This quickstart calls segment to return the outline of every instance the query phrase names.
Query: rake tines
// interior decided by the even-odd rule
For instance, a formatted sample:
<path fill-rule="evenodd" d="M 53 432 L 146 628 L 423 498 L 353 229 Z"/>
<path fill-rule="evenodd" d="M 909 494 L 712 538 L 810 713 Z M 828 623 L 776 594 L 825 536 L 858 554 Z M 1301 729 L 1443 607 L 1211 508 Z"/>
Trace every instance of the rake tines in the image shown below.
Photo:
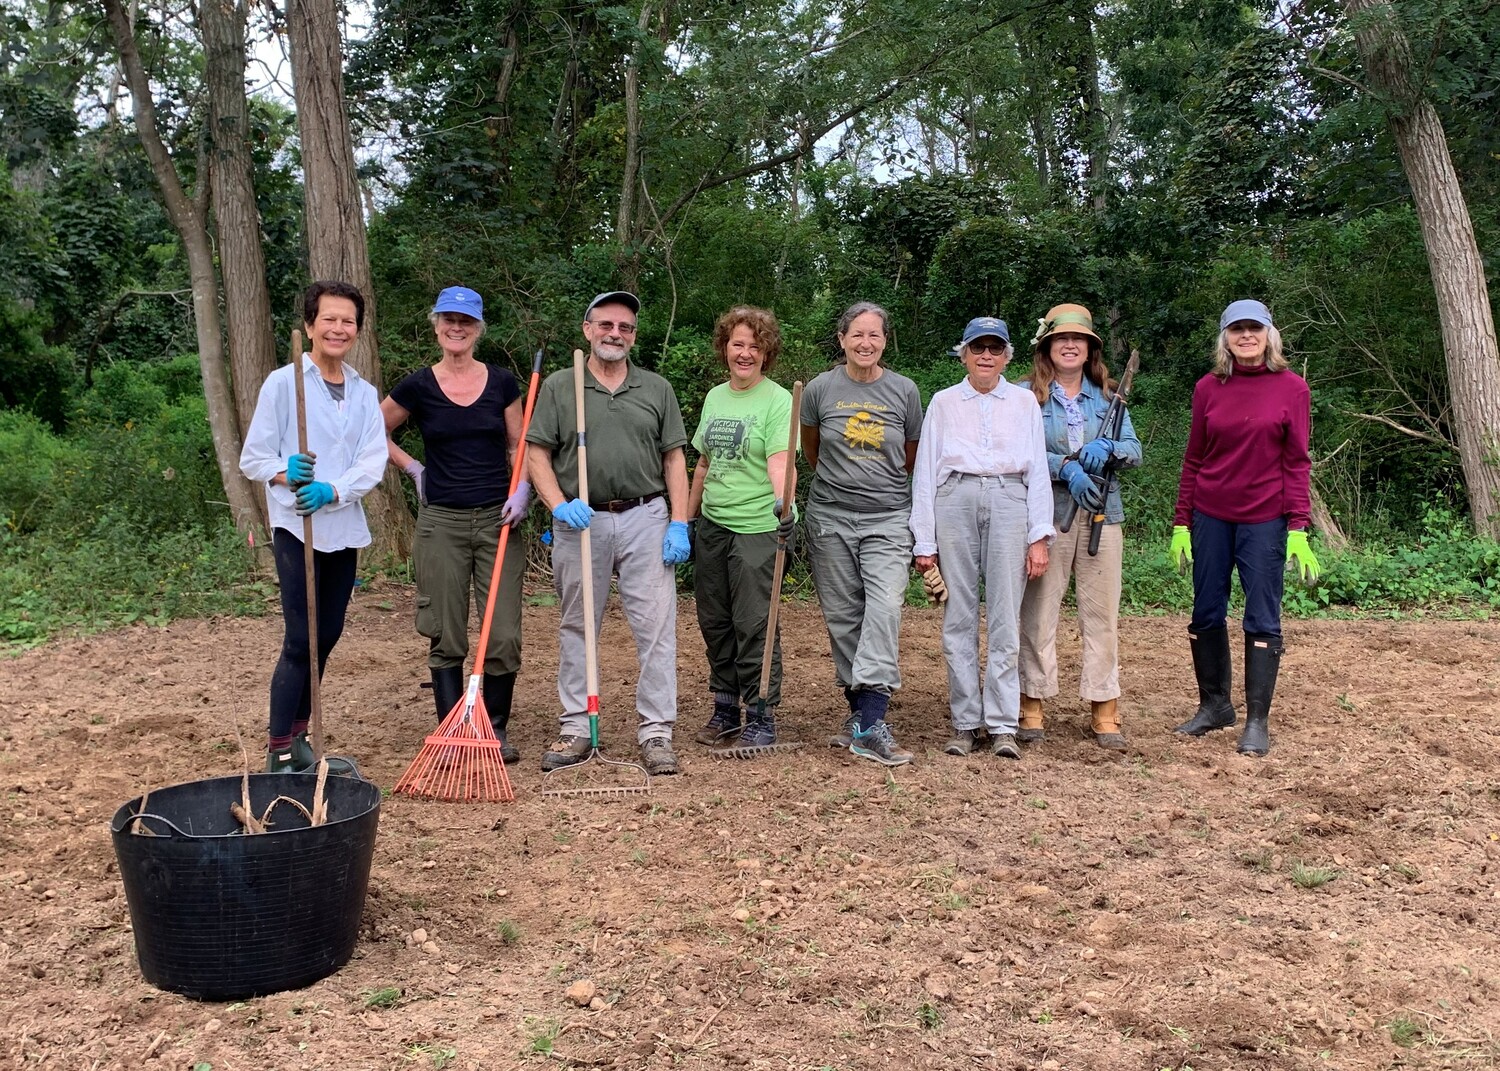
<path fill-rule="evenodd" d="M 779 742 L 774 744 L 754 746 L 715 746 L 710 753 L 713 758 L 721 760 L 748 760 L 768 755 L 795 752 L 805 746 L 800 742 Z"/>
<path fill-rule="evenodd" d="M 481 675 L 473 675 L 465 694 L 432 735 L 427 736 L 418 754 L 396 785 L 394 793 L 415 798 L 462 802 L 511 802 L 515 797 L 500 751 L 501 746 L 492 729 L 480 693 Z"/>

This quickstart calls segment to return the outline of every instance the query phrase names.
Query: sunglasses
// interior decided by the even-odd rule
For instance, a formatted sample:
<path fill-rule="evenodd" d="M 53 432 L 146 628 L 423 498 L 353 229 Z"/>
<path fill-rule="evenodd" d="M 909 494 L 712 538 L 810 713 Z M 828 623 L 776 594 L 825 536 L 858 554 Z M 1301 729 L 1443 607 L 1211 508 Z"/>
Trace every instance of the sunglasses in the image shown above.
<path fill-rule="evenodd" d="M 976 343 L 968 343 L 968 350 L 977 356 L 986 352 L 996 356 L 1002 356 L 1008 351 L 1009 347 L 1007 343 L 1001 342 L 990 344 Z"/>

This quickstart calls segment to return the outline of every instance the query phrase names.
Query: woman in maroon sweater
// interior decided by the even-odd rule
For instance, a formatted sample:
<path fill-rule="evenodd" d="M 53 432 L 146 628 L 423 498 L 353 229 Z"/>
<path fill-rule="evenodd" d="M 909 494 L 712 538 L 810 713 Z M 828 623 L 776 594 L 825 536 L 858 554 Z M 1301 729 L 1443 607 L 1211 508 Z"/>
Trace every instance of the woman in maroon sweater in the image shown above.
<path fill-rule="evenodd" d="M 1182 469 L 1169 555 L 1178 569 L 1193 568 L 1194 608 L 1188 632 L 1201 701 L 1195 715 L 1175 731 L 1194 736 L 1234 725 L 1237 717 L 1231 699 L 1231 660 L 1226 622 L 1232 573 L 1237 567 L 1245 596 L 1245 726 L 1238 745 L 1239 753 L 1263 757 L 1270 748 L 1267 723 L 1283 647 L 1280 620 L 1284 566 L 1295 562 L 1303 582 L 1315 582 L 1320 568 L 1307 543 L 1310 503 L 1310 392 L 1304 380 L 1290 369 L 1268 308 L 1257 300 L 1231 302 L 1221 316 L 1214 371 L 1200 379 L 1194 392 L 1190 434 Z"/>

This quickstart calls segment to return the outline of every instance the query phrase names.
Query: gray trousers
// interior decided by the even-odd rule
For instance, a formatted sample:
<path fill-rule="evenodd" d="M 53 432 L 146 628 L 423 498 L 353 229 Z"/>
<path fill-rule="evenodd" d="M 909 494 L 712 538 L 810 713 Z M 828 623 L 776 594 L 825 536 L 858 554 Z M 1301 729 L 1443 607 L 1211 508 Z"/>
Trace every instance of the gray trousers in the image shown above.
<path fill-rule="evenodd" d="M 909 526 L 910 509 L 867 514 L 810 502 L 805 525 L 814 580 L 829 636 L 839 686 L 890 694 L 902 686 L 898 662 L 900 620 L 910 576 L 913 539 Z"/>
<path fill-rule="evenodd" d="M 704 517 L 699 522 L 693 560 L 697 616 L 706 647 L 711 691 L 735 695 L 752 708 L 760 698 L 760 682 L 778 539 L 776 533 L 738 534 Z M 779 707 L 782 674 L 779 624 L 773 644 L 770 681 L 765 699 L 768 707 Z"/>
<path fill-rule="evenodd" d="M 1019 475 L 984 477 L 954 474 L 936 491 L 935 514 L 939 562 L 949 595 L 944 614 L 943 647 L 948 667 L 951 720 L 956 730 L 986 728 L 993 733 L 1014 733 L 1019 726 L 1019 614 L 1026 586 L 1025 563 L 1028 530 L 1026 488 Z M 984 583 L 988 648 L 982 690 L 979 660 L 979 596 L 981 579 Z"/>
<path fill-rule="evenodd" d="M 639 716 L 638 741 L 671 735 L 677 712 L 675 569 L 662 561 L 662 545 L 669 517 L 666 501 L 660 498 L 618 514 L 595 510 L 590 527 L 596 645 L 612 576 L 617 574 L 622 607 L 635 640 L 640 670 L 636 688 L 636 706 Z M 588 731 L 582 583 L 581 532 L 557 521 L 553 527 L 552 565 L 561 607 L 558 692 L 563 711 L 560 721 L 563 735 L 587 736 Z"/>
<path fill-rule="evenodd" d="M 413 573 L 417 588 L 416 627 L 430 642 L 428 665 L 434 669 L 464 667 L 469 650 L 470 592 L 481 611 L 488 596 L 500 531 L 500 507 L 457 509 L 428 505 L 419 510 L 413 549 Z M 516 673 L 521 667 L 522 582 L 526 566 L 523 539 L 514 531 L 508 539 L 484 665 L 486 674 Z"/>

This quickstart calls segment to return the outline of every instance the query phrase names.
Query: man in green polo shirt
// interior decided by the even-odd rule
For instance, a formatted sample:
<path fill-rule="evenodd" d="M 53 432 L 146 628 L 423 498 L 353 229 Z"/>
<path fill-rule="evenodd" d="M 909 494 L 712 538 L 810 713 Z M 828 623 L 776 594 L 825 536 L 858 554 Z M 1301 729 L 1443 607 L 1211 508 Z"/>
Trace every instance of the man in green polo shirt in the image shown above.
<path fill-rule="evenodd" d="M 677 713 L 675 565 L 688 559 L 688 481 L 684 450 L 688 440 L 675 394 L 664 378 L 636 366 L 627 358 L 636 338 L 639 301 L 632 293 L 614 292 L 598 295 L 589 305 L 581 328 L 591 347 L 585 373 L 585 418 L 588 435 L 589 503 L 578 500 L 576 403 L 572 368 L 554 372 L 542 384 L 527 437 L 531 487 L 553 513 L 552 565 L 561 605 L 558 693 L 562 708 L 560 739 L 543 755 L 542 769 L 553 770 L 582 761 L 589 753 L 583 624 L 581 530 L 590 529 L 596 637 L 613 575 L 617 577 L 622 606 L 635 639 L 640 667 L 636 693 L 642 763 L 652 776 L 679 772 L 671 740 Z"/>

